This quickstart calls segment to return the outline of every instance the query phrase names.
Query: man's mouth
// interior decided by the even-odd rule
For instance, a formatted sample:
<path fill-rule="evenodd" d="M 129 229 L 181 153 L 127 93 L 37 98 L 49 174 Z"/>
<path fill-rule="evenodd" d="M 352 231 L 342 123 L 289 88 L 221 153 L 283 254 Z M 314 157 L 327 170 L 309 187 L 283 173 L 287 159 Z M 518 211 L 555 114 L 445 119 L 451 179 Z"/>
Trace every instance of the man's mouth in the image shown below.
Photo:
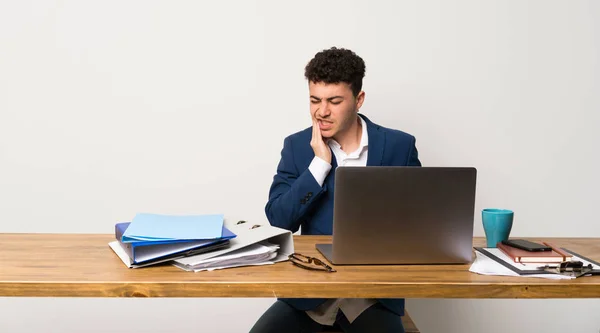
<path fill-rule="evenodd" d="M 319 128 L 322 130 L 327 130 L 331 128 L 333 124 L 332 122 L 322 120 L 318 120 Z"/>

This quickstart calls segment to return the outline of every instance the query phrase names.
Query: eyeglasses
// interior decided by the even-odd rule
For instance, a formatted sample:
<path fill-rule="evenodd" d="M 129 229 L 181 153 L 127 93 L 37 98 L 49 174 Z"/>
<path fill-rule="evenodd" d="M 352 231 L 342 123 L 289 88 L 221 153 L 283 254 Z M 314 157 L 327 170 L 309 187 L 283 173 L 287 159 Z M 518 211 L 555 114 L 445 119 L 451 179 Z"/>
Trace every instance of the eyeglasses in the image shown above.
<path fill-rule="evenodd" d="M 593 272 L 593 267 L 591 264 L 585 265 L 580 261 L 565 261 L 556 266 L 548 265 L 538 267 L 548 272 L 556 273 L 564 275 L 574 276 L 577 277 L 589 274 Z"/>
<path fill-rule="evenodd" d="M 337 271 L 331 267 L 324 262 L 317 258 L 307 256 L 297 253 L 293 253 L 288 256 L 288 258 L 293 264 L 297 266 L 305 269 L 322 271 L 333 272 Z"/>

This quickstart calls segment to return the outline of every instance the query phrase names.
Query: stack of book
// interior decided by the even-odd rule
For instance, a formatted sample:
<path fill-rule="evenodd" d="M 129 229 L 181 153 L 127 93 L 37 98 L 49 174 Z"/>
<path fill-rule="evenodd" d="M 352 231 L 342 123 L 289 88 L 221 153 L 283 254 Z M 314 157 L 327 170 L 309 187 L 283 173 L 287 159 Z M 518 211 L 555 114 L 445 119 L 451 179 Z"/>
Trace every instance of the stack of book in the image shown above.
<path fill-rule="evenodd" d="M 129 269 L 143 267 L 225 248 L 229 245 L 229 241 L 237 236 L 223 225 L 223 215 L 191 215 L 179 216 L 151 214 L 137 214 L 131 222 L 117 223 L 115 227 L 115 240 L 108 244 Z"/>
<path fill-rule="evenodd" d="M 468 270 L 477 274 L 501 276 L 514 276 L 556 279 L 573 279 L 581 276 L 600 274 L 600 263 L 593 261 L 566 248 L 556 246 L 547 242 L 532 243 L 536 246 L 519 246 L 519 242 L 507 242 L 498 242 L 496 247 L 475 247 L 476 258 Z M 574 267 L 579 267 L 582 269 L 578 271 Z M 515 247 L 509 244 L 516 244 Z M 548 249 L 540 249 L 544 247 Z M 567 269 L 570 265 L 571 269 Z"/>
<path fill-rule="evenodd" d="M 543 244 L 551 247 L 551 251 L 529 251 L 510 246 L 500 242 L 496 245 L 499 249 L 516 263 L 529 264 L 554 264 L 572 260 L 573 255 L 551 244 L 544 242 Z"/>

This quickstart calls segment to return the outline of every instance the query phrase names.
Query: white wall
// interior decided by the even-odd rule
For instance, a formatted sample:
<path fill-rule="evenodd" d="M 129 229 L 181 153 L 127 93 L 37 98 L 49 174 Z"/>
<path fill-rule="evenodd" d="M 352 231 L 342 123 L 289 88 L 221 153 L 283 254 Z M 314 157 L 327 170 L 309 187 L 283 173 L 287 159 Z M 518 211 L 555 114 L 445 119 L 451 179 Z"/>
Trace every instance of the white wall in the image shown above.
<path fill-rule="evenodd" d="M 367 99 L 361 111 L 379 123 L 415 134 L 423 165 L 475 166 L 479 169 L 477 207 L 504 207 L 516 210 L 514 236 L 600 236 L 597 212 L 600 161 L 598 157 L 600 96 L 600 2 L 596 1 L 238 1 L 0 1 L 0 232 L 111 233 L 115 222 L 129 220 L 136 212 L 185 213 L 224 212 L 229 219 L 265 220 L 263 208 L 285 135 L 309 126 L 307 86 L 302 69 L 315 52 L 333 45 L 351 48 L 364 58 L 368 67 L 364 85 Z M 187 331 L 244 332 L 271 303 L 273 299 L 0 299 L 0 331 L 22 332 Z M 600 327 L 600 302 L 596 300 L 408 300 L 409 309 L 423 332 L 564 332 L 575 321 L 581 325 L 577 332 L 597 332 Z M 479 215 L 475 216 L 475 236 L 483 236 Z"/>

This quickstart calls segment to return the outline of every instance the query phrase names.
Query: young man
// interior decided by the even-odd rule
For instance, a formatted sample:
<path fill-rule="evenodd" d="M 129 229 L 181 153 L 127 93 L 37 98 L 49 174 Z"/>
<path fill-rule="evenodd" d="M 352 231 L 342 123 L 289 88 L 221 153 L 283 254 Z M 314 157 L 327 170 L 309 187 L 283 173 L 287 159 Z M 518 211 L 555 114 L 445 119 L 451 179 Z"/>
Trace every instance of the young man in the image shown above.
<path fill-rule="evenodd" d="M 285 138 L 280 161 L 270 189 L 268 201 L 265 208 L 268 219 L 272 225 L 296 232 L 302 226 L 302 234 L 314 234 L 331 235 L 333 225 L 334 177 L 336 166 L 421 166 L 415 144 L 415 138 L 409 134 L 377 125 L 358 113 L 365 99 L 362 82 L 365 72 L 365 62 L 352 51 L 335 47 L 316 54 L 305 68 L 305 76 L 309 83 L 311 127 Z M 404 332 L 400 317 L 404 314 L 404 299 L 279 299 L 260 318 L 250 332 L 256 333 L 277 332 L 319 332 L 330 326 L 336 326 L 346 332 Z"/>

